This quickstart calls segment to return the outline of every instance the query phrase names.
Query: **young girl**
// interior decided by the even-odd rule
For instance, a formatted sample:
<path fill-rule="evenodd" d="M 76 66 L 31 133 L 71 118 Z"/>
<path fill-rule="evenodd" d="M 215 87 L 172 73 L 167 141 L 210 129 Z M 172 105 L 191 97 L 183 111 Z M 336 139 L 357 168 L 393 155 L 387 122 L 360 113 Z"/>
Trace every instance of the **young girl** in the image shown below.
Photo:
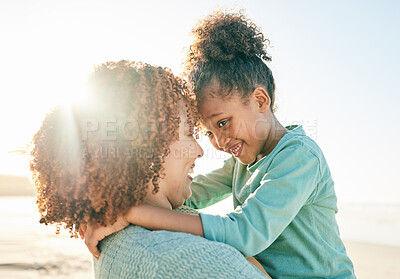
<path fill-rule="evenodd" d="M 231 245 L 248 257 L 254 256 L 273 278 L 355 278 L 352 262 L 347 255 L 339 234 L 338 226 L 335 219 L 337 204 L 333 180 L 323 153 L 315 142 L 307 136 L 301 126 L 283 127 L 274 115 L 274 94 L 275 86 L 272 74 L 266 63 L 271 59 L 267 53 L 263 35 L 258 28 L 241 14 L 216 12 L 202 20 L 193 30 L 194 42 L 191 46 L 186 65 L 186 72 L 196 98 L 204 129 L 215 148 L 233 155 L 230 159 L 226 160 L 223 167 L 206 175 L 198 175 L 191 186 L 193 194 L 186 204 L 197 209 L 207 207 L 233 194 L 235 210 L 223 217 L 203 214 L 199 216 L 170 211 L 146 205 L 131 208 L 125 218 L 130 222 L 152 229 L 186 232 Z M 104 236 L 100 230 L 95 237 L 101 240 Z M 94 245 L 89 250 L 99 253 Z"/>

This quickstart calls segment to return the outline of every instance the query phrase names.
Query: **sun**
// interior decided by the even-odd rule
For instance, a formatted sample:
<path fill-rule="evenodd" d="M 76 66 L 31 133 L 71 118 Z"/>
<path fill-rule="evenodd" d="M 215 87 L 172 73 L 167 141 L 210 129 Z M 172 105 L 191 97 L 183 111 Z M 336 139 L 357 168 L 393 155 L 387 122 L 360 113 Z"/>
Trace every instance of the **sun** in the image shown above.
<path fill-rule="evenodd" d="M 0 139 L 0 173 L 13 173 L 17 174 L 26 173 L 27 168 L 23 156 L 16 154 L 22 152 L 40 126 L 46 114 L 53 106 L 63 106 L 68 107 L 73 105 L 87 102 L 88 91 L 87 86 L 88 77 L 94 66 L 83 60 L 82 64 L 76 65 L 57 62 L 50 62 L 44 59 L 42 63 L 36 64 L 35 67 L 30 64 L 25 67 L 17 69 L 12 68 L 8 69 L 1 69 L 0 74 L 10 77 L 6 79 L 0 85 L 0 92 L 6 92 L 0 96 L 0 114 L 2 121 L 2 136 Z M 7 70 L 19 74 L 11 75 L 7 75 Z"/>

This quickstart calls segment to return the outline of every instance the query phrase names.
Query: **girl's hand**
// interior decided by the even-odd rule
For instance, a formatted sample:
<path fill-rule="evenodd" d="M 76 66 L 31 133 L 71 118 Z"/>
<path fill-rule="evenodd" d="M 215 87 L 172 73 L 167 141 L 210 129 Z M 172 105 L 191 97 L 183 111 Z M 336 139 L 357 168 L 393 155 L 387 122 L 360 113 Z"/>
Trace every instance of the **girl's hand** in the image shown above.
<path fill-rule="evenodd" d="M 81 226 L 79 230 L 80 237 L 85 239 L 85 243 L 87 247 L 94 257 L 98 260 L 100 256 L 100 252 L 97 246 L 100 241 L 106 237 L 110 235 L 123 229 L 129 225 L 124 216 L 120 216 L 114 224 L 107 226 L 101 226 L 96 223 L 92 223 L 86 224 Z"/>

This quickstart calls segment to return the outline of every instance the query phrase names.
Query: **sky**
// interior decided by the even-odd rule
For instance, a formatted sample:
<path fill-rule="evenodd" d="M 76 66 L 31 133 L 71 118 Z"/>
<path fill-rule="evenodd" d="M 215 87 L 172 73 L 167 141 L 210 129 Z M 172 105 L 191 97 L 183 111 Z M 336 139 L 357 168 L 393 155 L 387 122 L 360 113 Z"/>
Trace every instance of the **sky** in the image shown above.
<path fill-rule="evenodd" d="M 400 169 L 400 133 L 396 125 L 400 118 L 400 82 L 398 77 L 400 61 L 400 39 L 398 32 L 400 25 L 400 1 L 329 1 L 325 0 L 281 1 L 117 1 L 2 0 L 0 4 L 0 62 L 0 174 L 29 175 L 27 157 L 9 152 L 27 144 L 39 127 L 46 112 L 54 105 L 80 101 L 85 97 L 87 76 L 96 64 L 113 60 L 128 59 L 169 67 L 178 75 L 182 70 L 181 63 L 190 40 L 189 33 L 196 21 L 218 8 L 245 9 L 245 14 L 259 26 L 270 41 L 271 66 L 277 85 L 277 117 L 284 124 L 303 124 L 306 131 L 320 145 L 330 166 L 339 200 L 378 203 L 400 203 L 400 180 L 397 176 Z M 206 155 L 196 163 L 196 173 L 204 173 L 220 165 L 224 156 L 212 150 L 206 140 L 201 140 Z"/>

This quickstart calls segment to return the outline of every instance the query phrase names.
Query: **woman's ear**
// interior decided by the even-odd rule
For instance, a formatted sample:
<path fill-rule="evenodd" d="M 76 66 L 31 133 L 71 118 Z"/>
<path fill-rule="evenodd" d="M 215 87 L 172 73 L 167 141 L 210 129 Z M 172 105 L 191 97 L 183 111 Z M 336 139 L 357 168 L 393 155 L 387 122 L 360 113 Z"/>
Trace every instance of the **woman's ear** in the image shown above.
<path fill-rule="evenodd" d="M 254 99 L 259 109 L 259 112 L 262 113 L 266 112 L 270 106 L 271 105 L 271 101 L 270 97 L 268 93 L 264 88 L 260 87 L 255 87 L 257 88 L 253 91 L 252 96 Z"/>

